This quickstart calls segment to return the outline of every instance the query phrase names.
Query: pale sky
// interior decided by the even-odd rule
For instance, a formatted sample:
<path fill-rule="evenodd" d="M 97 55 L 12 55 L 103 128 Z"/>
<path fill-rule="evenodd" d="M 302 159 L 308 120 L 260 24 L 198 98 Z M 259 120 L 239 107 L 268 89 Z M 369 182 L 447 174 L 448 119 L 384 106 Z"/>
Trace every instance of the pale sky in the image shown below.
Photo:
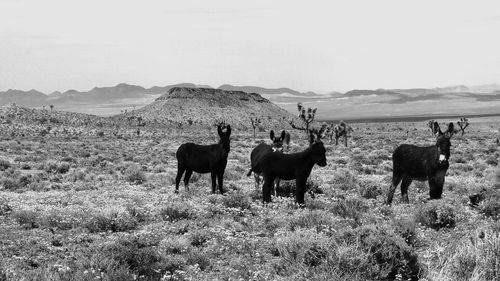
<path fill-rule="evenodd" d="M 189 82 L 217 87 L 223 84 L 263 86 L 271 88 L 288 87 L 301 91 L 345 91 L 353 89 L 399 88 L 448 86 L 460 84 L 471 85 L 500 82 L 500 1 L 407 1 L 403 0 L 329 1 L 185 1 L 142 1 L 0 0 L 0 91 L 12 88 L 26 90 L 34 88 L 46 93 L 71 89 L 88 90 L 96 86 L 112 86 L 122 82 L 149 87 Z"/>

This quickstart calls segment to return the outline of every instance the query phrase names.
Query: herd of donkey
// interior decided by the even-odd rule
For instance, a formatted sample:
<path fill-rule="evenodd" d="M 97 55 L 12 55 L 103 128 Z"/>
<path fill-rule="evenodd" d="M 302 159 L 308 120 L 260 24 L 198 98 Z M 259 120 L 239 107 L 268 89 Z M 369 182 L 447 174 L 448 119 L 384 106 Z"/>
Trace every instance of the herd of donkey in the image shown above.
<path fill-rule="evenodd" d="M 315 164 L 321 167 L 327 166 L 325 146 L 321 140 L 325 133 L 326 125 L 318 129 L 309 129 L 309 148 L 297 153 L 283 153 L 283 143 L 289 145 L 290 135 L 283 130 L 280 136 L 276 136 L 273 130 L 270 131 L 271 145 L 260 143 L 253 149 L 250 156 L 251 166 L 248 176 L 253 172 L 255 177 L 256 187 L 260 187 L 260 176 L 263 177 L 263 202 L 271 202 L 271 197 L 279 186 L 279 180 L 296 180 L 295 201 L 299 204 L 304 204 L 304 197 L 306 190 L 306 183 L 312 169 Z M 386 204 L 391 204 L 396 187 L 401 183 L 402 202 L 408 203 L 408 188 L 413 180 L 428 182 L 430 199 L 441 199 L 445 177 L 449 165 L 450 149 L 451 145 L 450 140 L 456 131 L 452 122 L 448 124 L 447 128 L 443 133 L 437 121 L 429 121 L 429 125 L 436 138 L 435 145 L 424 147 L 408 144 L 402 144 L 395 149 L 392 156 L 393 168 L 392 184 L 387 194 Z M 179 184 L 183 175 L 185 188 L 188 189 L 189 181 L 193 172 L 200 173 L 211 173 L 212 193 L 216 192 L 217 185 L 221 194 L 223 193 L 223 177 L 230 149 L 231 126 L 221 123 L 216 126 L 220 138 L 219 143 L 210 145 L 201 145 L 193 143 L 183 143 L 176 152 L 178 167 L 175 183 L 175 192 L 179 192 Z M 342 133 L 347 134 L 344 126 Z M 338 139 L 338 132 L 335 139 Z"/>

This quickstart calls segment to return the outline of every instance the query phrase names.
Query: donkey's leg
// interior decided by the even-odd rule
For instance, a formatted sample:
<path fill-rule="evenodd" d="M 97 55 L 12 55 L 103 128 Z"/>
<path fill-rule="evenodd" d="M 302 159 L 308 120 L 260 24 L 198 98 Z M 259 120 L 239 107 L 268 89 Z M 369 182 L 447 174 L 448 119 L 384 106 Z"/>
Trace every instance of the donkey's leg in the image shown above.
<path fill-rule="evenodd" d="M 211 172 L 212 189 L 212 193 L 216 194 L 214 193 L 216 193 L 216 174 L 215 172 Z"/>
<path fill-rule="evenodd" d="M 189 181 L 192 174 L 193 170 L 189 169 L 186 169 L 185 175 L 184 177 L 184 181 L 185 189 L 188 190 L 189 190 Z"/>
<path fill-rule="evenodd" d="M 307 178 L 296 177 L 296 186 L 295 199 L 298 204 L 304 204 L 304 197 L 306 189 L 306 184 Z"/>
<path fill-rule="evenodd" d="M 393 176 L 391 186 L 388 191 L 386 204 L 391 204 L 393 199 L 394 194 L 396 189 L 403 177 L 403 173 L 399 172 L 394 172 L 393 170 Z"/>
<path fill-rule="evenodd" d="M 429 191 L 430 199 L 440 199 L 442 195 L 443 191 L 443 188 L 445 180 L 445 175 L 446 171 L 440 171 L 430 177 L 428 181 L 429 185 Z"/>
<path fill-rule="evenodd" d="M 408 189 L 411 183 L 412 183 L 412 179 L 409 176 L 405 175 L 402 180 L 401 185 L 401 189 L 402 201 L 405 203 L 409 203 L 408 193 Z"/>
<path fill-rule="evenodd" d="M 220 194 L 223 194 L 224 193 L 223 188 L 223 180 L 224 170 L 217 173 L 217 177 L 218 183 Z"/>
<path fill-rule="evenodd" d="M 271 175 L 265 174 L 264 175 L 263 194 L 263 201 L 266 202 L 271 202 L 271 192 L 272 186 L 274 183 L 274 181 L 275 177 Z"/>
<path fill-rule="evenodd" d="M 184 169 L 186 168 L 180 165 L 178 165 L 178 169 L 175 183 L 175 192 L 177 193 L 179 188 L 179 184 L 181 180 L 183 174 L 186 169 Z"/>

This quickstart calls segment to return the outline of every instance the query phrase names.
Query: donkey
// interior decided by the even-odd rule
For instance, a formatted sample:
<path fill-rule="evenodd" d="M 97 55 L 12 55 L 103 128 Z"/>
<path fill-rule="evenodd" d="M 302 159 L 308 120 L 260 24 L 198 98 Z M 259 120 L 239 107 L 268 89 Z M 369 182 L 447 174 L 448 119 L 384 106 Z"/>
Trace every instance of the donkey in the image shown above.
<path fill-rule="evenodd" d="M 304 195 L 306 191 L 306 183 L 313 167 L 316 164 L 322 167 L 327 166 L 326 157 L 326 150 L 320 138 L 321 134 L 317 134 L 314 132 L 310 132 L 310 147 L 301 152 L 289 154 L 275 153 L 268 153 L 263 155 L 260 161 L 260 165 L 264 177 L 263 194 L 263 202 L 271 202 L 271 194 L 273 182 L 277 178 L 284 180 L 289 180 L 296 179 L 295 201 L 300 204 L 304 204 Z"/>
<path fill-rule="evenodd" d="M 220 140 L 218 144 L 206 145 L 200 145 L 192 143 L 185 143 L 180 146 L 176 152 L 176 156 L 178 163 L 178 169 L 176 179 L 176 188 L 175 192 L 177 193 L 179 189 L 179 184 L 183 174 L 185 171 L 184 182 L 186 190 L 188 190 L 189 180 L 193 171 L 199 173 L 211 173 L 212 187 L 212 193 L 216 193 L 216 178 L 217 180 L 220 193 L 223 194 L 223 177 L 225 170 L 230 149 L 230 141 L 231 129 L 230 125 L 224 126 L 224 122 L 217 126 L 217 129 Z M 226 127 L 226 132 L 223 132 L 223 127 Z"/>
<path fill-rule="evenodd" d="M 433 126 L 434 133 L 437 137 L 435 146 L 421 147 L 408 144 L 403 144 L 396 148 L 392 156 L 393 164 L 393 174 L 392 183 L 387 196 L 386 204 L 391 204 L 396 187 L 401 183 L 401 193 L 403 202 L 409 203 L 408 194 L 408 188 L 413 180 L 422 181 L 428 181 L 430 199 L 440 199 L 443 191 L 443 187 L 447 170 L 449 166 L 450 149 L 451 145 L 450 139 L 455 132 L 453 123 L 449 123 L 447 131 L 444 134 L 439 127 L 438 123 L 434 121 Z"/>
<path fill-rule="evenodd" d="M 250 158 L 251 158 L 251 168 L 247 175 L 250 176 L 252 172 L 254 173 L 255 183 L 255 187 L 258 188 L 260 187 L 262 172 L 260 165 L 260 161 L 263 155 L 267 153 L 274 152 L 283 152 L 283 143 L 287 136 L 287 132 L 283 130 L 280 137 L 275 137 L 275 133 L 272 129 L 270 132 L 270 139 L 272 140 L 272 144 L 270 145 L 263 143 L 261 143 L 252 150 Z M 279 179 L 276 179 L 275 183 L 278 188 L 279 185 Z"/>

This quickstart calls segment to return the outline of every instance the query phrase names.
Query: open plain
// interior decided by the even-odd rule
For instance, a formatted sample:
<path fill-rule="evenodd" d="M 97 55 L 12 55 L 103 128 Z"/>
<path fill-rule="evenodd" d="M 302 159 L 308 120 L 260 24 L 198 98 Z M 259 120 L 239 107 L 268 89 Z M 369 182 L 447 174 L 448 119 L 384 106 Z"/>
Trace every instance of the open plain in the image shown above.
<path fill-rule="evenodd" d="M 495 117 L 473 119 L 465 135 L 453 135 L 450 162 L 442 199 L 428 201 L 428 183 L 414 181 L 409 190 L 410 204 L 402 204 L 399 188 L 392 206 L 384 204 L 392 173 L 391 153 L 401 143 L 433 145 L 436 140 L 424 122 L 374 123 L 351 124 L 353 130 L 346 147 L 324 140 L 327 152 L 327 167 L 313 167 L 304 206 L 296 206 L 293 196 L 294 182 L 283 182 L 272 203 L 262 204 L 262 190 L 255 190 L 253 177 L 245 177 L 250 165 L 250 150 L 262 141 L 269 143 L 269 130 L 283 128 L 263 128 L 254 140 L 252 130 L 233 128 L 228 164 L 224 176 L 224 195 L 211 194 L 210 175 L 193 174 L 189 190 L 173 193 L 177 165 L 175 153 L 180 144 L 190 141 L 206 144 L 217 143 L 216 127 L 204 128 L 193 127 L 176 128 L 145 126 L 139 128 L 126 122 L 119 125 L 97 120 L 90 122 L 63 122 L 64 112 L 49 120 L 51 128 L 18 116 L 0 125 L 0 280 L 500 280 L 500 225 L 498 221 L 500 206 L 497 190 L 500 184 L 499 118 Z M 304 150 L 307 146 L 306 135 L 300 131 L 289 131 L 293 134 L 289 152 Z M 471 206 L 469 196 L 480 193 L 487 194 L 477 206 Z M 442 125 L 452 120 L 438 120 Z"/>

